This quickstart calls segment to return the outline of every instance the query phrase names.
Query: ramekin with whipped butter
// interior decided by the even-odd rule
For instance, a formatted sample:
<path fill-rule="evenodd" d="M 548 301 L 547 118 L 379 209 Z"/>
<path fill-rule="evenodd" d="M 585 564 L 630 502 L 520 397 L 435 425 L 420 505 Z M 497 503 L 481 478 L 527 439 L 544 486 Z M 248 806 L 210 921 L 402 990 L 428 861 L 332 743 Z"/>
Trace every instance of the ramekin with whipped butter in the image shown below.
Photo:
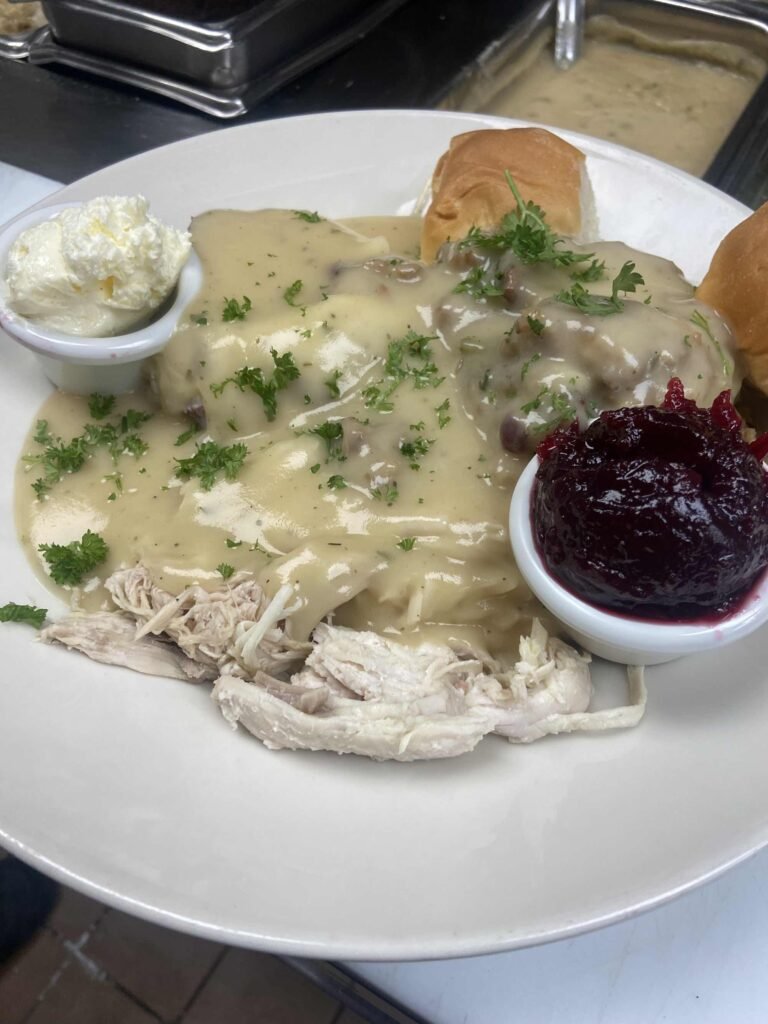
<path fill-rule="evenodd" d="M 184 310 L 194 298 L 202 284 L 202 268 L 186 233 L 162 224 L 149 213 L 145 198 L 108 196 L 81 203 L 66 203 L 46 206 L 23 213 L 0 229 L 0 330 L 36 354 L 47 377 L 55 386 L 73 393 L 122 393 L 134 389 L 140 382 L 144 361 L 164 348 Z"/>

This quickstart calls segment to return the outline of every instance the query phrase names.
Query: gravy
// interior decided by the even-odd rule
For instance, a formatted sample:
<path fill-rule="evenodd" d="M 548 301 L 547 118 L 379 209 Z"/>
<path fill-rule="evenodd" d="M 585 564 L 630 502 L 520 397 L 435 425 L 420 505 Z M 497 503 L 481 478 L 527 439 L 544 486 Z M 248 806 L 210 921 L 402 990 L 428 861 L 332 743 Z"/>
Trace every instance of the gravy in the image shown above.
<path fill-rule="evenodd" d="M 588 285 L 592 293 L 610 295 L 612 278 L 627 260 L 634 260 L 646 281 L 618 315 L 589 316 L 552 297 L 573 283 L 566 270 L 534 266 L 504 266 L 509 296 L 478 298 L 455 290 L 467 272 L 461 258 L 427 267 L 411 258 L 418 247 L 419 222 L 403 218 L 378 218 L 346 224 L 304 222 L 290 211 L 214 211 L 193 221 L 193 242 L 206 270 L 204 288 L 153 367 L 151 391 L 119 400 L 113 417 L 130 407 L 154 413 L 139 429 L 149 449 L 139 458 L 123 454 L 115 466 L 106 451 L 98 450 L 81 470 L 54 484 L 46 498 L 37 499 L 31 485 L 38 467 L 21 463 L 17 481 L 17 524 L 31 561 L 43 572 L 38 545 L 78 539 L 87 528 L 102 534 L 111 551 L 101 574 L 141 561 L 161 587 L 176 593 L 194 581 L 209 588 L 222 584 L 219 564 L 252 571 L 270 596 L 289 582 L 302 606 L 291 619 L 294 638 L 303 639 L 329 613 L 337 623 L 412 640 L 465 640 L 514 660 L 518 636 L 541 611 L 521 579 L 509 550 L 506 525 L 511 490 L 536 441 L 561 418 L 594 416 L 601 409 L 661 400 L 671 375 L 682 375 L 691 397 L 706 405 L 737 377 L 727 328 L 711 310 L 694 301 L 692 288 L 670 262 L 608 242 L 588 247 L 608 267 L 606 279 Z M 249 452 L 235 480 L 218 479 L 209 490 L 175 476 L 177 459 L 190 458 L 202 440 L 246 444 Z M 227 381 L 248 365 L 268 378 L 284 354 L 290 353 L 301 375 L 277 392 L 274 420 L 259 395 Z M 80 433 L 89 417 L 86 399 L 55 392 L 37 415 L 66 440 Z M 88 609 L 101 606 L 106 595 L 96 579 L 72 596 Z M 518 452 L 500 446 L 500 425 L 511 417 L 523 438 Z M 175 444 L 190 424 L 189 411 L 206 420 L 204 430 Z M 326 424 L 342 424 L 343 436 L 337 442 L 321 435 Z M 223 319 L 230 298 L 244 318 Z M 710 335 L 690 322 L 697 311 L 705 317 Z M 38 451 L 30 433 L 24 451 Z"/>

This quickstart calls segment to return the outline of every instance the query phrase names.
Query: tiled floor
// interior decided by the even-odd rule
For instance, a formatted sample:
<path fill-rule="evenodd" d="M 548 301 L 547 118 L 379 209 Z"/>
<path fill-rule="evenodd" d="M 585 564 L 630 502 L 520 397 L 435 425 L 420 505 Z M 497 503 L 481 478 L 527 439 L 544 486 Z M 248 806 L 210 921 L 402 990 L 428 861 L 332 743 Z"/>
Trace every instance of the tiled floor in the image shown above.
<path fill-rule="evenodd" d="M 202 1024 L 364 1024 L 361 1018 L 341 1006 L 300 974 L 273 956 L 231 948 L 163 929 L 101 905 L 73 891 L 64 889 L 57 907 L 36 937 L 0 968 L 0 1024 Z"/>

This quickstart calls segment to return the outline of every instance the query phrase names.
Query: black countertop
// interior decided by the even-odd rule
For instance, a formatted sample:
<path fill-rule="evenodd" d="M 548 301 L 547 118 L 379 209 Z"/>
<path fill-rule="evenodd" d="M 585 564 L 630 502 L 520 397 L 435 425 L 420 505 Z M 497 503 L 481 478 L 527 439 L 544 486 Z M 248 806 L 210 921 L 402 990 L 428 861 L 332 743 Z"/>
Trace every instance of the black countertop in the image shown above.
<path fill-rule="evenodd" d="M 245 116 L 224 122 L 161 97 L 56 65 L 34 66 L 21 61 L 0 60 L 0 160 L 67 183 L 119 160 L 177 140 L 247 122 L 320 111 L 385 107 L 431 108 L 450 80 L 500 34 L 525 4 L 523 0 L 410 0 L 401 8 L 347 50 L 268 97 Z"/>

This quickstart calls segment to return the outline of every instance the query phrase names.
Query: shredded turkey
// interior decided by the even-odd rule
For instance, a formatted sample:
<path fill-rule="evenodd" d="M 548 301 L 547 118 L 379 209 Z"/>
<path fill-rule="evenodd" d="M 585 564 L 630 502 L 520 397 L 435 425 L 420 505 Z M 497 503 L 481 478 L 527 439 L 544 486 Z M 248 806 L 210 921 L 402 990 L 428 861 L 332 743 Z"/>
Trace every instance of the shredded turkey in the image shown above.
<path fill-rule="evenodd" d="M 521 638 L 518 662 L 509 667 L 471 648 L 425 643 L 413 648 L 371 632 L 356 631 L 321 622 L 307 644 L 291 640 L 290 619 L 297 607 L 290 586 L 282 586 L 270 600 L 248 573 L 241 573 L 213 592 L 193 585 L 175 597 L 155 585 L 147 570 L 141 566 L 114 573 L 105 584 L 118 611 L 69 615 L 42 632 L 43 641 L 61 643 L 98 661 L 180 679 L 215 680 L 212 696 L 228 723 L 242 726 L 271 748 L 326 750 L 402 761 L 454 756 L 472 750 L 485 735 L 494 732 L 514 742 L 530 742 L 550 734 L 634 726 L 642 719 L 646 699 L 642 669 L 629 669 L 630 699 L 628 706 L 589 712 L 592 690 L 588 657 L 553 636 L 535 619 L 529 636 Z"/>

